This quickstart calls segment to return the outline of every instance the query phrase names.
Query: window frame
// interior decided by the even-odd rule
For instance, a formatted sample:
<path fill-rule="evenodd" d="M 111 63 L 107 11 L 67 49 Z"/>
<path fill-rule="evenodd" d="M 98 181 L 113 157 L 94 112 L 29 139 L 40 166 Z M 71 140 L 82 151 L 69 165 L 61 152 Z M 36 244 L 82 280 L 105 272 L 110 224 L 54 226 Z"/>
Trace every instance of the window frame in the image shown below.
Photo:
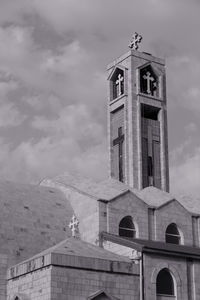
<path fill-rule="evenodd" d="M 153 99 L 160 101 L 163 101 L 164 99 L 163 88 L 164 82 L 164 75 L 152 65 L 152 63 L 147 62 L 149 63 L 143 64 L 145 65 L 139 66 L 136 70 L 136 85 L 137 95 L 148 98 Z M 149 94 L 141 92 L 141 71 L 148 67 L 150 67 L 154 75 L 156 76 L 157 80 L 158 87 L 157 94 L 153 96 Z"/>
<path fill-rule="evenodd" d="M 133 220 L 132 216 L 128 215 L 124 217 L 120 220 L 118 228 L 118 232 L 119 236 L 123 237 L 132 238 L 133 238 L 133 239 L 137 237 L 137 231 L 135 222 L 133 222 Z M 127 219 L 130 218 L 129 221 L 130 222 L 131 220 L 133 228 L 122 226 L 120 226 L 121 223 Z M 120 234 L 120 230 L 124 230 L 126 233 L 126 231 L 128 232 L 132 232 L 133 236 L 128 236 L 122 235 Z"/>
<path fill-rule="evenodd" d="M 177 291 L 176 287 L 176 283 L 175 279 L 173 275 L 168 268 L 164 268 L 162 269 L 161 269 L 157 275 L 156 282 L 156 296 L 159 297 L 163 296 L 166 297 L 171 297 L 172 299 L 176 299 Z M 159 287 L 158 289 L 158 282 L 159 276 L 162 272 L 166 272 L 170 276 L 169 278 L 171 282 L 172 286 L 170 286 L 169 290 L 173 292 L 165 293 L 161 293 L 157 291 L 161 288 Z M 163 281 L 165 281 L 164 286 L 166 286 L 166 280 Z"/>
<path fill-rule="evenodd" d="M 176 223 L 170 223 L 167 227 L 165 231 L 165 242 L 168 244 L 181 245 L 183 242 L 183 236 Z M 174 229 L 176 229 L 177 233 L 173 233 L 167 232 L 170 226 L 174 226 Z M 172 237 L 172 239 L 175 238 L 177 238 L 178 242 L 178 243 L 167 241 L 167 238 L 169 238 Z"/>

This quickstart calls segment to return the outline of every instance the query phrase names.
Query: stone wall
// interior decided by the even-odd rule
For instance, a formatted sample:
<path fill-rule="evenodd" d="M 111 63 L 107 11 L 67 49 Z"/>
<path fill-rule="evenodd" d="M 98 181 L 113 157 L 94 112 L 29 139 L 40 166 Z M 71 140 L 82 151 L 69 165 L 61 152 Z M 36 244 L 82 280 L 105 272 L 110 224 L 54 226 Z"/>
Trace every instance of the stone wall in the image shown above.
<path fill-rule="evenodd" d="M 109 295 L 115 296 L 122 300 L 126 300 L 139 299 L 139 275 L 136 274 L 132 275 L 93 271 L 78 269 L 51 266 L 33 272 L 8 281 L 8 295 L 7 300 L 13 300 L 14 296 L 21 295 L 28 300 L 59 300 L 63 299 L 74 300 L 84 300 L 92 294 L 100 290 L 106 291 Z"/>
<path fill-rule="evenodd" d="M 125 300 L 139 299 L 139 276 L 120 274 L 82 270 L 53 267 L 52 272 L 52 280 L 51 284 L 52 288 L 52 299 L 57 300 L 65 299 L 74 300 L 85 300 L 89 296 L 95 292 L 99 290 L 104 290 L 110 295 L 118 297 L 118 299 Z"/>
<path fill-rule="evenodd" d="M 126 216 L 131 216 L 133 220 L 136 230 L 136 237 L 142 239 L 148 239 L 165 242 L 165 233 L 167 228 L 171 223 L 175 223 L 179 230 L 181 237 L 181 244 L 189 246 L 199 246 L 198 223 L 196 222 L 192 222 L 192 215 L 176 200 L 170 202 L 157 209 L 150 209 L 147 204 L 146 204 L 131 192 L 128 192 L 105 204 L 100 202 L 99 211 L 99 228 L 100 232 L 105 231 L 112 234 L 119 235 L 119 222 Z"/>
<path fill-rule="evenodd" d="M 15 296 L 22 296 L 22 299 L 33 300 L 49 300 L 54 298 L 51 298 L 51 271 L 52 267 L 50 266 L 27 274 L 16 278 L 8 280 L 7 291 L 7 300 L 13 300 Z"/>
<path fill-rule="evenodd" d="M 130 192 L 116 198 L 115 200 L 111 201 L 107 204 L 107 232 L 118 235 L 119 233 L 119 224 L 123 217 L 128 216 L 128 215 L 132 216 L 135 227 L 137 232 L 136 236 L 140 238 L 147 239 L 148 239 L 148 209 L 146 204 L 135 196 L 135 195 Z M 100 223 L 100 231 L 102 227 L 103 227 Z"/>
<path fill-rule="evenodd" d="M 166 267 L 171 273 L 174 279 L 175 283 L 175 288 L 177 296 L 177 299 L 186 300 L 192 300 L 192 298 L 188 296 L 188 276 L 187 261 L 185 258 L 175 257 L 169 257 L 153 254 L 155 255 L 150 255 L 144 254 L 144 284 L 145 296 L 145 300 L 157 300 L 156 295 L 156 279 L 159 271 Z M 199 298 L 194 298 L 197 299 Z"/>
<path fill-rule="evenodd" d="M 165 232 L 168 225 L 175 222 L 182 236 L 182 242 L 184 245 L 188 245 L 193 246 L 193 233 L 192 218 L 190 213 L 181 205 L 176 201 L 174 201 L 170 203 L 166 205 L 165 205 L 156 211 L 156 240 L 165 242 Z"/>
<path fill-rule="evenodd" d="M 6 276 L 8 264 L 8 259 L 7 255 L 3 254 L 0 254 L 0 300 L 5 300 L 6 298 Z"/>

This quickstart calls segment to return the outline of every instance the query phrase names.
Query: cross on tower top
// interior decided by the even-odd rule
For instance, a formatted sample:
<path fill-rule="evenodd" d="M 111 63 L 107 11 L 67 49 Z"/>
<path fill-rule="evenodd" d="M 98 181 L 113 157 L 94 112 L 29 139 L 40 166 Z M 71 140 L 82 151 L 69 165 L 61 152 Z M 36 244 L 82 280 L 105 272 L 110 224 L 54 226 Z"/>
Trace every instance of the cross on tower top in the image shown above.
<path fill-rule="evenodd" d="M 69 228 L 70 228 L 72 232 L 72 236 L 75 237 L 77 237 L 78 232 L 79 234 L 79 230 L 78 228 L 79 222 L 76 216 L 74 214 L 69 224 Z"/>
<path fill-rule="evenodd" d="M 131 41 L 129 45 L 129 48 L 132 49 L 137 50 L 139 46 L 138 47 L 138 43 L 140 43 L 142 39 L 142 37 L 143 36 L 139 35 L 136 31 L 132 37 Z"/>

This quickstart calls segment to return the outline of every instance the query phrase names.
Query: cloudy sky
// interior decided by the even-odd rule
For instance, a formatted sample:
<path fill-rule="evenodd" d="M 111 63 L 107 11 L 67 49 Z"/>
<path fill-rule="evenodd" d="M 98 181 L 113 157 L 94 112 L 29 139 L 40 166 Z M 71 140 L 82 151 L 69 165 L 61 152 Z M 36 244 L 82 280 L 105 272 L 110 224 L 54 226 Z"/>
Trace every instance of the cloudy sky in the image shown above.
<path fill-rule="evenodd" d="M 133 33 L 137 31 L 144 37 L 140 49 L 166 59 L 167 71 L 169 138 L 171 189 L 173 193 L 183 193 L 199 195 L 200 191 L 200 42 L 199 34 L 200 24 L 200 2 L 196 0 L 61 0 L 0 0 L 0 178 L 16 181 L 36 183 L 45 177 L 50 177 L 65 172 L 78 172 L 85 176 L 101 179 L 107 176 L 108 168 L 106 127 L 106 65 L 114 59 L 128 50 L 127 46 Z"/>

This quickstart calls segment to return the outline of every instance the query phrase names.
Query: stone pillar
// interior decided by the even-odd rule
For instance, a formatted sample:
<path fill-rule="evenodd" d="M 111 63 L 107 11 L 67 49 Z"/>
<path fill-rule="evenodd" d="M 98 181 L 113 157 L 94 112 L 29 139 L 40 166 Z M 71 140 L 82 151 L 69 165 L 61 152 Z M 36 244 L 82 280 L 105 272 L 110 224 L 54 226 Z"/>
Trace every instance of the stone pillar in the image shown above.
<path fill-rule="evenodd" d="M 5 254 L 0 254 L 0 299 L 2 300 L 6 300 L 6 296 L 7 282 L 6 278 L 7 278 L 8 259 L 8 256 Z"/>

